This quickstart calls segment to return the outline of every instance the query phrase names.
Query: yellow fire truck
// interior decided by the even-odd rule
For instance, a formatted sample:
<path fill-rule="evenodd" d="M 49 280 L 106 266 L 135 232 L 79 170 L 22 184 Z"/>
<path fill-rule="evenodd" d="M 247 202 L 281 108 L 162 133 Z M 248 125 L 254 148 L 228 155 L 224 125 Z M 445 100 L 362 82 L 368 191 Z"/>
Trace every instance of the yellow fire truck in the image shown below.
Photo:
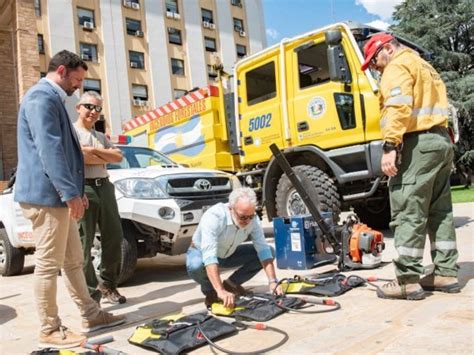
<path fill-rule="evenodd" d="M 134 118 L 124 125 L 124 133 L 137 138 L 145 138 L 148 146 L 167 154 L 174 160 L 192 167 L 204 167 L 236 173 L 244 184 L 253 187 L 259 192 L 269 217 L 303 214 L 306 207 L 286 176 L 274 161 L 269 146 L 276 142 L 298 174 L 305 174 L 312 183 L 308 188 L 317 193 L 321 211 L 332 210 L 337 218 L 341 210 L 353 207 L 363 221 L 369 221 L 372 227 L 387 227 L 390 216 L 386 179 L 381 172 L 380 163 L 382 151 L 379 124 L 380 116 L 376 73 L 361 70 L 363 55 L 361 49 L 369 36 L 380 30 L 351 22 L 332 25 L 289 39 L 243 59 L 236 64 L 232 77 L 219 71 L 217 86 L 204 87 L 161 107 Z M 429 55 L 423 49 L 399 37 L 400 42 L 416 50 L 423 56 Z"/>

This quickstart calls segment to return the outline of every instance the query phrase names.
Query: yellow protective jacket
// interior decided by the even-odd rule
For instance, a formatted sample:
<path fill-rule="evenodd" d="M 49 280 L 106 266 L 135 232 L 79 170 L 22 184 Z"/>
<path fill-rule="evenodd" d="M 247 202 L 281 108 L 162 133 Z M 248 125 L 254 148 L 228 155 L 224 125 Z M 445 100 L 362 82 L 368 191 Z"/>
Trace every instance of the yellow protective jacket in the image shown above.
<path fill-rule="evenodd" d="M 403 142 L 403 135 L 408 132 L 423 131 L 435 126 L 446 125 L 448 114 L 448 103 L 445 85 L 439 75 L 431 65 L 424 60 L 415 52 L 405 47 L 395 55 L 386 67 L 381 78 L 380 89 L 380 101 L 382 114 L 380 124 L 384 140 L 398 145 Z"/>

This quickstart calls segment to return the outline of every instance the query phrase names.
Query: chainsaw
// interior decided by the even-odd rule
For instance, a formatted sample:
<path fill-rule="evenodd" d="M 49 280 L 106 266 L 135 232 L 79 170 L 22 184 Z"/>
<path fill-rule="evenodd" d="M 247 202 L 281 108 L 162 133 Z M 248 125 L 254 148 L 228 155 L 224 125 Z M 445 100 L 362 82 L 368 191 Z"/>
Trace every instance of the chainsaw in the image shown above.
<path fill-rule="evenodd" d="M 277 163 L 287 176 L 305 204 L 321 231 L 324 239 L 331 247 L 336 255 L 338 255 L 338 269 L 342 271 L 354 269 L 370 269 L 378 267 L 381 263 L 381 255 L 385 246 L 382 233 L 371 228 L 360 222 L 359 218 L 354 214 L 350 214 L 342 225 L 329 225 L 322 217 L 315 203 L 303 186 L 306 176 L 297 176 L 285 157 L 276 144 L 271 144 L 270 148 L 274 156 Z M 311 182 L 307 182 L 307 187 L 310 183 Z"/>

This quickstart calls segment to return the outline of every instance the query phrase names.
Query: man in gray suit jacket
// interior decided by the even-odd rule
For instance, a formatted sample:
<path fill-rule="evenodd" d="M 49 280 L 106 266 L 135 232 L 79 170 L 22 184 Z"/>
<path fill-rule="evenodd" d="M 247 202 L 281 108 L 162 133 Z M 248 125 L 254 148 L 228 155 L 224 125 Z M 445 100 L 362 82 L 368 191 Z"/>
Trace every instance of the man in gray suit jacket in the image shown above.
<path fill-rule="evenodd" d="M 82 318 L 82 332 L 86 333 L 125 322 L 124 316 L 115 316 L 100 309 L 99 305 L 89 296 L 84 274 L 82 269 L 83 257 L 77 222 L 83 215 L 89 203 L 84 195 L 84 162 L 80 144 L 66 110 L 64 103 L 67 96 L 71 96 L 81 85 L 88 67 L 76 54 L 67 51 L 61 51 L 54 56 L 49 63 L 48 74 L 27 92 L 21 103 L 18 119 L 18 165 L 15 189 L 15 200 L 19 202 L 24 214 L 32 223 L 36 249 L 36 259 L 34 285 L 34 292 L 40 320 L 40 332 L 39 347 L 65 348 L 77 346 L 86 338 L 82 335 L 74 333 L 62 325 L 58 313 L 56 298 L 58 272 L 61 268 L 66 286 L 73 300 L 79 308 Z"/>

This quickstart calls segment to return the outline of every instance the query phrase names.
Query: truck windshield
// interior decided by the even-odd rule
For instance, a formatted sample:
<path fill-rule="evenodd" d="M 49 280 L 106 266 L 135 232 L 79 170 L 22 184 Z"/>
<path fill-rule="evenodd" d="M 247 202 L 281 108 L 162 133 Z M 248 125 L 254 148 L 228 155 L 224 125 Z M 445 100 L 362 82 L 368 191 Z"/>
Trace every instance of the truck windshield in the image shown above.
<path fill-rule="evenodd" d="M 178 164 L 168 158 L 164 155 L 152 149 L 143 147 L 117 146 L 122 150 L 124 157 L 120 163 L 112 163 L 107 165 L 107 169 L 117 169 L 140 168 L 145 168 L 150 166 L 173 167 L 179 166 Z"/>

